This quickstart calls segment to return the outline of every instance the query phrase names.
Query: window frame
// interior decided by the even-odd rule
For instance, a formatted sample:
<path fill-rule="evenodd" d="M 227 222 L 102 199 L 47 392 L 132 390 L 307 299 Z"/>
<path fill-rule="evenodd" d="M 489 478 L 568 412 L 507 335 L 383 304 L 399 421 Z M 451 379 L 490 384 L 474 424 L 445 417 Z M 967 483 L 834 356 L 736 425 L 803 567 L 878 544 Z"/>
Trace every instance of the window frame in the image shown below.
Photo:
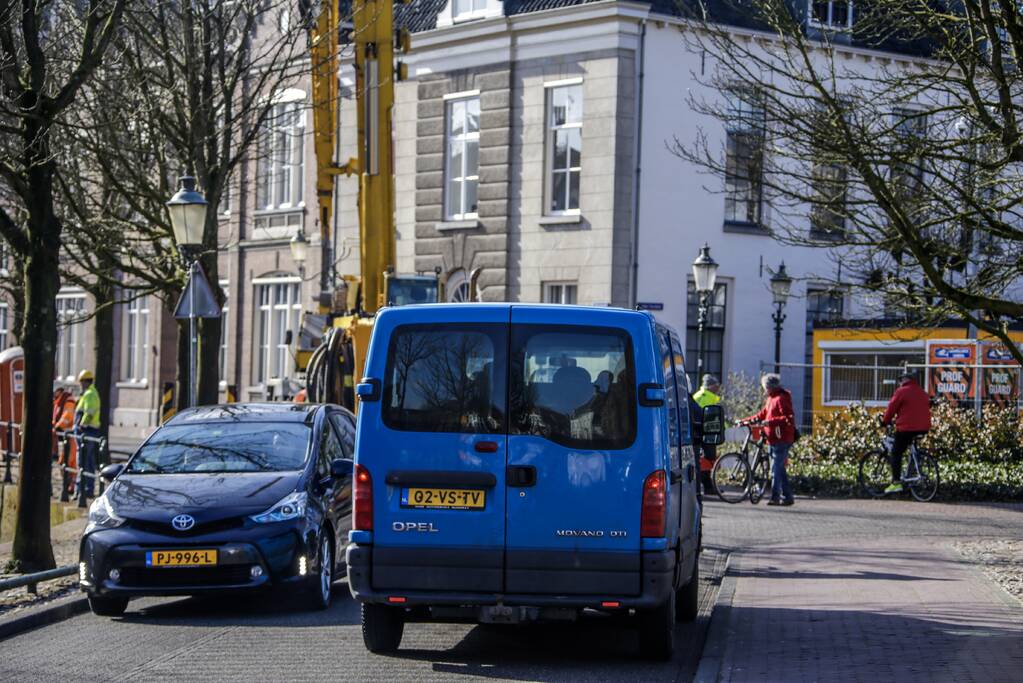
<path fill-rule="evenodd" d="M 545 131 L 544 190 L 543 198 L 544 204 L 543 216 L 576 216 L 581 215 L 583 136 L 583 129 L 585 120 L 584 107 L 583 79 L 575 78 L 545 83 L 544 126 Z M 579 98 L 579 121 L 569 121 L 567 117 L 563 124 L 555 124 L 553 120 L 555 91 L 577 89 Z M 579 166 L 572 166 L 570 149 L 566 148 L 566 166 L 562 169 L 554 169 L 556 140 L 558 131 L 579 130 Z M 565 193 L 565 208 L 558 209 L 553 208 L 554 198 L 554 173 L 562 173 L 566 174 Z M 571 188 L 573 175 L 578 175 L 578 183 L 577 206 L 571 207 Z"/>
<path fill-rule="evenodd" d="M 84 292 L 75 290 L 58 293 L 56 300 L 55 310 L 57 321 L 57 343 L 55 351 L 55 380 L 72 383 L 76 381 L 76 376 L 82 367 L 82 359 L 84 355 L 83 320 L 86 309 L 86 298 Z M 80 302 L 73 308 L 69 308 L 67 304 L 70 300 Z M 62 362 L 67 361 L 67 374 L 62 374 Z M 70 319 L 78 322 L 65 323 Z"/>
<path fill-rule="evenodd" d="M 739 225 L 765 228 L 765 185 L 764 178 L 766 171 L 767 114 L 762 93 L 738 85 L 725 91 L 728 119 L 725 127 L 724 202 L 724 224 L 729 225 Z M 738 173 L 739 159 L 745 159 L 746 178 Z M 749 148 L 749 154 L 739 155 L 740 144 Z M 750 170 L 757 170 L 755 178 Z M 740 190 L 742 183 L 746 184 L 745 189 Z M 754 219 L 749 218 L 752 209 Z"/>
<path fill-rule="evenodd" d="M 479 184 L 480 179 L 479 168 L 480 133 L 480 90 L 452 94 L 444 97 L 444 122 L 445 128 L 443 178 L 443 203 L 445 219 L 451 221 L 478 219 Z M 460 144 L 462 164 L 460 179 L 461 194 L 458 204 L 459 211 L 453 210 L 450 186 L 454 179 L 450 162 L 452 144 Z M 463 132 L 457 136 L 453 134 L 453 113 L 455 104 L 475 102 L 477 109 L 477 126 L 475 132 L 468 132 L 469 108 L 466 105 L 462 126 Z M 468 182 L 474 182 L 476 187 L 477 211 L 468 211 L 466 187 Z M 477 146 L 475 175 L 467 174 L 468 157 L 466 150 L 473 141 Z"/>
<path fill-rule="evenodd" d="M 148 295 L 132 296 L 125 304 L 124 313 L 124 333 L 126 337 L 124 341 L 124 364 L 122 368 L 121 379 L 122 383 L 133 385 L 146 385 L 148 381 L 148 354 L 150 346 L 149 335 L 151 310 L 149 306 Z"/>
<path fill-rule="evenodd" d="M 462 2 L 467 2 L 469 6 L 468 11 L 459 11 L 460 0 L 452 0 L 451 13 L 453 22 L 460 22 L 484 18 L 488 16 L 488 0 L 462 0 Z"/>
<path fill-rule="evenodd" d="M 808 4 L 807 14 L 810 25 L 821 29 L 835 31 L 847 31 L 852 29 L 854 21 L 855 5 L 855 0 L 807 0 Z M 833 23 L 834 9 L 836 4 L 845 4 L 847 8 L 847 14 L 845 26 Z M 814 11 L 814 5 L 819 3 L 821 4 L 826 3 L 828 7 L 827 16 L 827 21 L 821 21 L 816 18 Z"/>
<path fill-rule="evenodd" d="M 887 368 L 897 373 L 902 366 L 886 364 L 881 366 L 878 360 L 886 356 L 919 356 L 919 363 L 923 364 L 926 359 L 926 350 L 918 346 L 900 346 L 896 348 L 843 348 L 839 347 L 824 349 L 822 357 L 822 405 L 830 407 L 838 406 L 863 405 L 870 407 L 883 407 L 888 404 L 889 398 L 877 398 L 880 385 L 879 368 Z M 861 366 L 873 370 L 871 384 L 874 390 L 874 398 L 866 399 L 832 399 L 832 357 L 837 355 L 873 357 L 873 364 Z M 849 367 L 839 365 L 838 368 Z"/>
<path fill-rule="evenodd" d="M 574 280 L 554 280 L 542 282 L 542 302 L 547 303 L 565 305 L 578 305 L 578 281 Z M 556 292 L 561 292 L 555 297 L 553 292 Z M 565 296 L 572 291 L 572 296 Z"/>
<path fill-rule="evenodd" d="M 293 276 L 254 278 L 254 324 L 255 350 L 252 375 L 253 385 L 265 387 L 279 383 L 294 372 L 294 362 L 283 340 L 287 330 L 292 329 L 293 335 L 297 333 L 302 311 L 301 296 L 301 278 Z M 275 292 L 279 286 L 287 293 L 287 300 L 281 304 L 276 303 Z M 285 312 L 285 319 L 292 327 L 277 328 L 278 315 Z M 280 362 L 280 373 L 276 375 L 272 374 L 275 354 Z M 265 305 L 262 294 L 265 290 L 267 294 Z"/>
<path fill-rule="evenodd" d="M 8 348 L 8 339 L 10 335 L 9 322 L 10 324 L 10 312 L 8 304 L 5 302 L 0 302 L 0 352 Z"/>
<path fill-rule="evenodd" d="M 721 376 L 727 366 L 726 359 L 730 281 L 718 279 L 715 285 L 715 290 L 709 298 L 707 322 L 704 329 L 705 342 L 709 341 L 712 334 L 720 334 L 720 350 L 712 350 L 708 344 L 707 355 L 711 353 L 720 355 L 720 367 L 712 367 L 709 362 L 701 369 L 697 366 L 700 356 L 699 349 L 698 312 L 698 294 L 695 290 L 695 283 L 692 278 L 687 278 L 686 290 L 686 338 L 683 356 L 686 363 L 685 372 L 692 386 L 699 386 L 701 378 L 694 376 L 699 373 Z M 712 309 L 720 309 L 720 325 L 715 323 L 716 317 Z M 694 287 L 692 293 L 697 297 L 696 303 L 690 303 L 690 286 Z M 688 342 L 692 331 L 697 348 L 691 347 Z M 723 292 L 721 295 L 722 303 L 717 303 L 719 290 Z M 695 308 L 693 315 L 689 315 L 691 306 Z"/>
<path fill-rule="evenodd" d="M 307 107 L 304 92 L 297 91 L 293 93 L 286 92 L 281 99 L 273 104 L 261 125 L 263 129 L 260 133 L 257 148 L 255 207 L 256 212 L 280 211 L 304 207 L 306 154 L 305 149 Z M 286 117 L 293 117 L 290 124 L 280 125 L 279 121 Z M 284 154 L 281 159 L 275 157 L 280 145 Z M 278 196 L 278 184 L 282 190 Z"/>
<path fill-rule="evenodd" d="M 227 374 L 229 351 L 229 345 L 230 337 L 229 332 L 230 310 L 230 284 L 228 280 L 219 280 L 218 284 L 224 293 L 224 302 L 221 308 L 221 340 L 218 355 L 219 385 L 219 389 L 226 389 L 227 385 Z"/>

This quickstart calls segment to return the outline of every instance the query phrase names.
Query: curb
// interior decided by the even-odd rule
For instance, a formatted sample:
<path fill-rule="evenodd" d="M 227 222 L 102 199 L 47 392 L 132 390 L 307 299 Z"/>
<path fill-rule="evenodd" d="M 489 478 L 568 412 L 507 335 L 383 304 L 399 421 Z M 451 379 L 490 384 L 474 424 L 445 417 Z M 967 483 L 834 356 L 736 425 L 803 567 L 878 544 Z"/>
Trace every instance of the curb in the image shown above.
<path fill-rule="evenodd" d="M 36 609 L 29 609 L 26 613 L 0 619 L 0 640 L 43 626 L 65 620 L 89 610 L 87 598 L 84 594 L 66 596 Z"/>
<path fill-rule="evenodd" d="M 728 558 L 724 574 L 715 604 L 711 613 L 710 623 L 702 655 L 693 682 L 698 683 L 717 683 L 720 677 L 730 625 L 730 616 L 737 578 L 731 571 L 733 552 Z"/>

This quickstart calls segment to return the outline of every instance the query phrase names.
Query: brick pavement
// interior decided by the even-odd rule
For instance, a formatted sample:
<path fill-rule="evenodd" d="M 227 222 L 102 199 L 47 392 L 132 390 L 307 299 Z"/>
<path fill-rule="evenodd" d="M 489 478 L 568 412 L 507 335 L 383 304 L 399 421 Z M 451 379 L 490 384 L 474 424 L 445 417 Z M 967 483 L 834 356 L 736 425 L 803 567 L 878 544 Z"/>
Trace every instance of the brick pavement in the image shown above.
<path fill-rule="evenodd" d="M 735 583 L 730 609 L 724 610 L 727 625 L 719 680 L 728 682 L 879 681 L 1020 681 L 1023 675 L 1023 607 L 984 576 L 975 565 L 962 562 L 946 539 L 875 534 L 873 538 L 839 537 L 755 546 L 734 555 L 728 574 Z M 908 508 L 908 514 L 932 514 L 934 510 Z M 770 521 L 783 523 L 780 514 Z"/>

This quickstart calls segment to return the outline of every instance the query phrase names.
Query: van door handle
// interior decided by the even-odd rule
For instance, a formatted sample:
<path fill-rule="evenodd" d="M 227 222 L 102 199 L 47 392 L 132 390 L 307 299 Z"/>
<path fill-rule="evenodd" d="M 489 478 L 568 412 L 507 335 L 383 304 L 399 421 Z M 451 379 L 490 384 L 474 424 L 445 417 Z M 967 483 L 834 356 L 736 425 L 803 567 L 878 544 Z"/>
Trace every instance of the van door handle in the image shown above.
<path fill-rule="evenodd" d="M 682 480 L 683 474 L 683 470 L 680 468 L 673 468 L 670 473 L 670 483 L 673 484 L 677 483 Z"/>
<path fill-rule="evenodd" d="M 506 470 L 506 481 L 508 486 L 515 487 L 531 487 L 536 485 L 537 481 L 537 471 L 535 466 L 508 466 Z"/>

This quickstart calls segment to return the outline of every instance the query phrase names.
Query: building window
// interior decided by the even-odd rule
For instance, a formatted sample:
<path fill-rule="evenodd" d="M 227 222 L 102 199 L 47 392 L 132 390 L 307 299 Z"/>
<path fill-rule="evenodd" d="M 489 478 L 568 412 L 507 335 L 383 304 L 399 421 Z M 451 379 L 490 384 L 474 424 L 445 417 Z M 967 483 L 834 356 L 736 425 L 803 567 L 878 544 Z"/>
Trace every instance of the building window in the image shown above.
<path fill-rule="evenodd" d="M 149 347 L 148 338 L 149 317 L 148 296 L 144 296 L 130 299 L 125 306 L 125 331 L 126 337 L 124 370 L 122 374 L 122 380 L 129 382 L 143 382 L 147 379 L 148 351 Z"/>
<path fill-rule="evenodd" d="M 72 382 L 81 368 L 84 351 L 83 328 L 82 321 L 85 310 L 85 298 L 81 295 L 58 295 L 56 302 L 57 326 L 58 334 L 56 356 L 57 379 Z"/>
<path fill-rule="evenodd" d="M 867 404 L 883 405 L 890 399 L 898 384 L 898 379 L 906 365 L 923 365 L 925 355 L 921 352 L 841 352 L 839 353 L 826 353 L 824 357 L 824 391 L 826 403 L 854 403 L 863 402 Z"/>
<path fill-rule="evenodd" d="M 894 156 L 891 166 L 891 181 L 894 194 L 898 200 L 911 210 L 913 205 L 921 196 L 924 182 L 924 162 L 922 149 L 927 133 L 927 114 L 911 110 L 898 110 L 893 115 L 897 139 L 893 147 Z"/>
<path fill-rule="evenodd" d="M 480 101 L 478 97 L 450 99 L 446 104 L 445 214 L 449 220 L 471 219 L 477 217 L 477 194 L 479 179 L 479 137 Z"/>
<path fill-rule="evenodd" d="M 578 287 L 576 283 L 572 282 L 547 282 L 543 284 L 543 303 L 550 303 L 572 305 L 577 304 L 577 295 Z"/>
<path fill-rule="evenodd" d="M 9 330 L 8 305 L 5 303 L 0 303 L 0 351 L 8 348 L 9 340 L 8 342 Z"/>
<path fill-rule="evenodd" d="M 727 283 L 718 282 L 708 299 L 707 317 L 703 334 L 703 353 L 704 363 L 702 371 L 721 377 L 723 370 L 723 359 L 726 319 Z M 699 325 L 699 295 L 696 291 L 694 282 L 688 281 L 687 287 L 686 370 L 692 386 L 699 386 L 699 380 L 697 366 L 700 354 Z"/>
<path fill-rule="evenodd" d="M 580 208 L 581 153 L 582 127 L 582 83 L 549 87 L 547 93 L 547 164 L 546 195 L 548 199 L 548 214 L 578 213 Z"/>
<path fill-rule="evenodd" d="M 453 0 L 453 17 L 455 21 L 461 21 L 486 16 L 487 0 Z"/>
<path fill-rule="evenodd" d="M 813 169 L 814 191 L 815 199 L 811 213 L 811 231 L 824 236 L 841 236 L 845 228 L 847 189 L 847 169 L 843 165 L 831 163 L 816 163 Z"/>
<path fill-rule="evenodd" d="M 293 100 L 274 104 L 264 123 L 257 150 L 257 210 L 262 210 L 297 207 L 303 204 L 304 183 L 305 101 Z"/>
<path fill-rule="evenodd" d="M 258 353 L 256 366 L 254 370 L 254 380 L 256 384 L 262 384 L 285 377 L 292 371 L 292 362 L 286 338 L 289 330 L 294 334 L 298 333 L 301 313 L 300 294 L 300 280 L 290 279 L 257 284 L 256 300 L 258 304 L 256 327 Z"/>
<path fill-rule="evenodd" d="M 843 291 L 838 289 L 808 289 L 806 294 L 805 351 L 805 363 L 803 401 L 803 426 L 812 429 L 813 399 L 813 365 L 814 359 L 813 332 L 817 323 L 826 322 L 836 322 L 844 318 L 844 309 L 845 295 Z"/>
<path fill-rule="evenodd" d="M 819 26 L 835 30 L 845 30 L 852 27 L 853 19 L 853 0 L 810 0 L 811 15 L 813 24 Z"/>
<path fill-rule="evenodd" d="M 229 301 L 229 284 L 226 280 L 218 282 L 224 294 L 224 303 L 221 310 L 221 336 L 219 357 L 218 362 L 220 383 L 225 384 L 227 381 L 227 358 L 228 346 L 230 335 L 230 312 L 228 303 Z"/>
<path fill-rule="evenodd" d="M 460 303 L 470 301 L 471 286 L 469 277 L 464 269 L 459 269 L 452 272 L 448 277 L 445 283 L 445 297 L 448 302 Z"/>
<path fill-rule="evenodd" d="M 726 133 L 725 186 L 725 222 L 760 225 L 762 220 L 765 126 L 765 113 L 762 98 L 759 94 L 744 92 L 733 92 L 729 94 L 728 121 Z"/>

